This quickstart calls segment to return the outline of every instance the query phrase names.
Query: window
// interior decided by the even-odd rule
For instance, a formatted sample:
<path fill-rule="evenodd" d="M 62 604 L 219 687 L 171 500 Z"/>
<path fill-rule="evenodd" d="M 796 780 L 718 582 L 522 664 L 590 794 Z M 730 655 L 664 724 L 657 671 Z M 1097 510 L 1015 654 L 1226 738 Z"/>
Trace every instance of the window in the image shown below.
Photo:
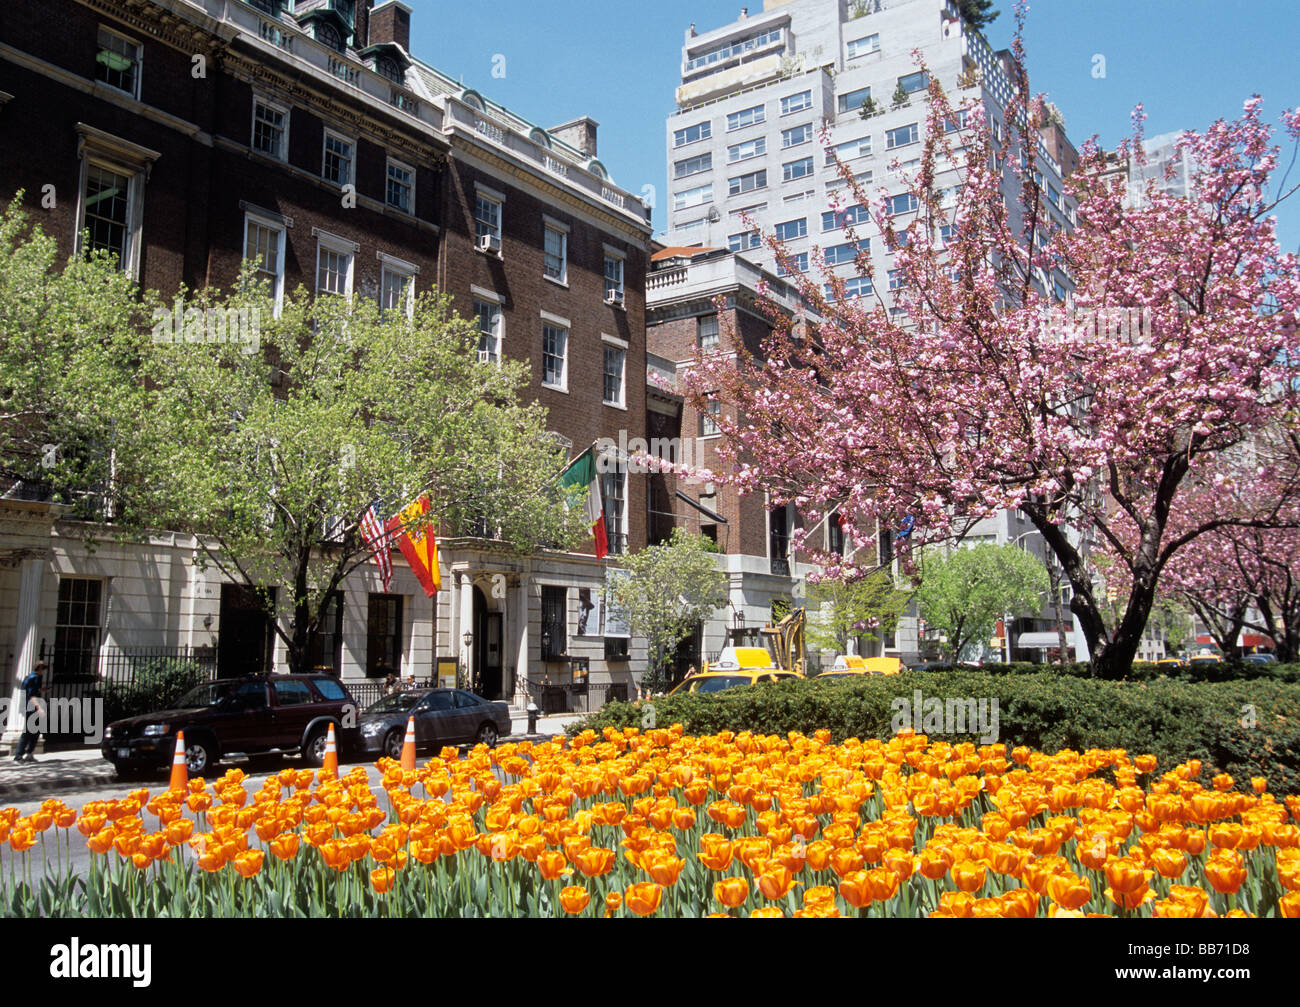
<path fill-rule="evenodd" d="M 674 193 L 674 210 L 680 210 L 709 202 L 712 198 L 712 183 L 705 185 L 681 191 Z"/>
<path fill-rule="evenodd" d="M 856 113 L 861 110 L 867 99 L 871 97 L 871 87 L 864 87 L 839 95 L 837 99 L 837 110 L 839 114 Z"/>
<path fill-rule="evenodd" d="M 960 109 L 952 115 L 945 117 L 944 124 L 945 133 L 949 133 L 959 131 L 966 128 L 967 124 L 967 113 L 965 109 Z"/>
<path fill-rule="evenodd" d="M 760 105 L 732 113 L 727 116 L 727 129 L 730 131 L 765 122 L 765 105 Z"/>
<path fill-rule="evenodd" d="M 761 246 L 761 238 L 758 230 L 754 229 L 730 235 L 728 239 L 729 250 L 736 252 L 752 249 Z"/>
<path fill-rule="evenodd" d="M 767 209 L 767 202 L 740 207 L 729 210 L 729 216 L 739 218 L 745 216 L 752 218 Z"/>
<path fill-rule="evenodd" d="M 898 78 L 898 84 L 901 89 L 907 93 L 912 94 L 924 90 L 928 87 L 929 81 L 928 73 L 924 71 L 918 71 Z"/>
<path fill-rule="evenodd" d="M 729 178 L 729 195 L 733 196 L 763 188 L 767 185 L 766 170 L 761 170 L 744 175 Z"/>
<path fill-rule="evenodd" d="M 352 283 L 354 248 L 351 244 L 346 245 L 337 239 L 332 241 L 321 238 L 318 244 L 317 287 L 317 294 L 325 293 L 349 297 L 352 291 Z"/>
<path fill-rule="evenodd" d="M 728 148 L 728 163 L 733 163 L 764 154 L 766 150 L 766 140 L 763 136 Z"/>
<path fill-rule="evenodd" d="M 406 214 L 414 214 L 414 198 L 415 176 L 414 169 L 401 163 L 390 159 L 387 163 L 386 204 Z"/>
<path fill-rule="evenodd" d="M 869 240 L 846 243 L 832 246 L 825 249 L 825 260 L 830 265 L 838 265 L 854 262 L 860 249 L 864 252 L 869 251 Z"/>
<path fill-rule="evenodd" d="M 499 245 L 502 235 L 502 200 L 479 190 L 476 195 L 475 208 L 475 226 L 476 238 L 480 244 L 485 237 L 495 238 Z"/>
<path fill-rule="evenodd" d="M 844 531 L 840 521 L 840 517 L 838 513 L 829 515 L 826 520 L 827 538 L 827 551 L 834 555 L 840 556 L 844 555 L 845 540 Z"/>
<path fill-rule="evenodd" d="M 783 242 L 807 236 L 807 218 L 800 218 L 795 220 L 779 223 L 775 227 L 776 237 Z"/>
<path fill-rule="evenodd" d="M 604 404 L 624 406 L 624 379 L 626 356 L 626 350 L 617 346 L 606 344 L 603 348 Z"/>
<path fill-rule="evenodd" d="M 254 102 L 252 137 L 252 147 L 254 151 L 282 161 L 287 159 L 287 138 L 288 116 L 287 110 L 256 98 Z"/>
<path fill-rule="evenodd" d="M 549 223 L 544 226 L 544 276 L 561 283 L 567 282 L 567 230 Z"/>
<path fill-rule="evenodd" d="M 848 186 L 848 182 L 843 177 L 837 177 L 826 182 L 826 189 L 828 193 L 833 192 Z M 872 182 L 873 178 L 873 172 L 869 170 L 857 173 L 853 176 L 853 180 L 860 186 L 864 186 Z"/>
<path fill-rule="evenodd" d="M 128 269 L 130 260 L 132 178 L 98 162 L 89 162 L 86 169 L 82 228 L 89 233 L 88 251 L 105 251 L 116 256 L 121 268 Z"/>
<path fill-rule="evenodd" d="M 607 249 L 604 256 L 605 300 L 616 304 L 622 304 L 624 295 L 624 257 Z"/>
<path fill-rule="evenodd" d="M 567 390 L 567 342 L 568 330 L 557 325 L 545 324 L 543 328 L 543 385 L 559 390 Z"/>
<path fill-rule="evenodd" d="M 828 231 L 870 222 L 870 208 L 864 204 L 858 204 L 839 211 L 830 211 L 822 214 L 822 231 Z"/>
<path fill-rule="evenodd" d="M 788 162 L 783 165 L 783 180 L 787 182 L 811 175 L 813 171 L 813 157 L 807 157 L 796 161 Z"/>
<path fill-rule="evenodd" d="M 901 193 L 887 199 L 886 204 L 891 216 L 897 215 L 916 210 L 918 205 L 916 196 L 911 193 Z"/>
<path fill-rule="evenodd" d="M 311 704 L 314 700 L 310 687 L 306 681 L 298 679 L 276 680 L 273 684 L 277 700 L 277 707 L 284 707 Z"/>
<path fill-rule="evenodd" d="M 390 82 L 399 86 L 405 86 L 404 73 L 396 61 L 386 56 L 377 56 L 374 62 L 374 71 Z"/>
<path fill-rule="evenodd" d="M 337 52 L 342 53 L 346 50 L 343 39 L 337 28 L 327 22 L 317 21 L 314 27 L 314 38 L 323 45 Z"/>
<path fill-rule="evenodd" d="M 794 273 L 804 273 L 808 271 L 808 253 L 804 252 L 791 257 L 790 269 L 778 263 L 778 276 L 785 276 Z"/>
<path fill-rule="evenodd" d="M 955 238 L 956 230 L 954 225 L 950 224 L 944 224 L 939 227 L 940 242 L 941 246 L 945 248 L 949 246 Z"/>
<path fill-rule="evenodd" d="M 414 276 L 412 272 L 386 263 L 381 270 L 380 296 L 379 301 L 381 312 L 393 310 L 402 312 L 409 318 L 413 317 L 414 305 Z"/>
<path fill-rule="evenodd" d="M 321 613 L 317 630 L 309 645 L 309 664 L 313 670 L 329 672 L 337 676 L 341 673 L 342 641 L 343 594 L 340 590 L 331 593 Z M 326 698 L 334 698 L 328 694 Z"/>
<path fill-rule="evenodd" d="M 781 115 L 788 115 L 812 107 L 812 92 L 809 90 L 781 98 Z"/>
<path fill-rule="evenodd" d="M 540 654 L 543 660 L 564 656 L 567 650 L 567 588 L 554 586 L 543 585 L 541 601 L 542 617 L 539 639 L 541 646 Z"/>
<path fill-rule="evenodd" d="M 773 28 L 752 36 L 720 45 L 704 51 L 690 58 L 686 66 L 687 73 L 697 69 L 739 57 L 745 53 L 782 42 L 783 28 Z"/>
<path fill-rule="evenodd" d="M 783 149 L 795 146 L 811 141 L 813 133 L 811 122 L 784 130 L 781 133 Z"/>
<path fill-rule="evenodd" d="M 502 330 L 502 314 L 500 304 L 475 299 L 473 303 L 479 331 L 478 360 L 484 362 L 499 363 Z"/>
<path fill-rule="evenodd" d="M 873 291 L 873 286 L 870 278 L 858 276 L 844 279 L 844 293 L 846 298 L 860 297 L 870 295 Z M 835 301 L 834 292 L 831 284 L 826 284 L 824 297 L 829 301 Z"/>
<path fill-rule="evenodd" d="M 711 170 L 712 164 L 711 153 L 706 153 L 676 162 L 674 166 L 674 178 L 680 178 Z"/>
<path fill-rule="evenodd" d="M 674 147 L 680 147 L 700 140 L 707 139 L 711 136 L 711 124 L 708 120 L 703 122 L 674 131 Z"/>
<path fill-rule="evenodd" d="M 1061 192 L 1054 186 L 1049 183 L 1047 187 L 1049 202 L 1054 206 L 1059 208 L 1061 205 Z"/>
<path fill-rule="evenodd" d="M 894 536 L 893 531 L 880 527 L 878 537 L 878 548 L 880 565 L 885 566 L 892 564 L 894 557 Z"/>
<path fill-rule="evenodd" d="M 789 514 L 787 506 L 780 506 L 769 512 L 769 546 L 770 572 L 775 575 L 788 576 L 790 571 L 788 554 L 789 546 Z"/>
<path fill-rule="evenodd" d="M 324 144 L 322 176 L 325 180 L 341 187 L 353 182 L 353 171 L 354 149 L 352 141 L 327 130 L 324 136 Z"/>
<path fill-rule="evenodd" d="M 919 141 L 919 127 L 917 123 L 907 125 L 886 131 L 887 149 L 893 149 L 915 143 Z"/>
<path fill-rule="evenodd" d="M 721 402 L 715 398 L 710 398 L 704 411 L 700 413 L 699 424 L 699 437 L 710 437 L 719 435 L 720 431 L 718 420 L 722 414 Z"/>
<path fill-rule="evenodd" d="M 244 258 L 254 263 L 257 277 L 265 281 L 278 309 L 282 301 L 283 288 L 285 231 L 283 227 L 252 215 L 246 215 Z"/>
<path fill-rule="evenodd" d="M 101 26 L 98 32 L 98 51 L 96 57 L 96 79 L 137 99 L 140 97 L 140 74 L 142 50 L 141 46 Z"/>
<path fill-rule="evenodd" d="M 717 315 L 700 316 L 697 320 L 697 344 L 701 350 L 706 351 L 716 349 L 719 344 L 719 323 Z"/>
<path fill-rule="evenodd" d="M 63 577 L 59 579 L 54 648 L 53 681 L 60 681 L 81 678 L 92 678 L 97 674 L 101 626 L 103 581 L 92 579 Z"/>
<path fill-rule="evenodd" d="M 827 150 L 825 161 L 826 165 L 834 165 L 838 162 L 844 162 L 861 157 L 868 156 L 872 153 L 872 144 L 871 135 L 840 143 Z"/>
<path fill-rule="evenodd" d="M 905 286 L 905 278 L 902 269 L 894 269 L 888 271 L 888 287 L 890 291 L 895 291 L 901 289 Z"/>
<path fill-rule="evenodd" d="M 390 675 L 400 676 L 402 660 L 402 597 L 398 595 L 371 593 L 368 599 L 366 671 L 367 677 L 380 678 Z"/>
<path fill-rule="evenodd" d="M 612 462 L 607 461 L 604 467 L 608 470 L 602 473 L 602 492 L 607 541 L 609 552 L 616 555 L 623 554 L 627 552 L 627 538 L 625 522 L 626 510 L 627 465 L 625 459 L 619 458 Z"/>
<path fill-rule="evenodd" d="M 847 45 L 848 60 L 852 60 L 880 51 L 879 34 L 874 34 L 869 36 L 849 41 Z"/>

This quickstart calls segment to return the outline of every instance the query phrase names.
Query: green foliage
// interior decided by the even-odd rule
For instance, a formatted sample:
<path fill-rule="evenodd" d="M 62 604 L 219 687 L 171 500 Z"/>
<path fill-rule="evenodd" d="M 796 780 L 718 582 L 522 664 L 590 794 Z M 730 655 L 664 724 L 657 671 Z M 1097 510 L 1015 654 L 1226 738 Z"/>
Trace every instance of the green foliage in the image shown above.
<path fill-rule="evenodd" d="M 910 99 L 910 94 L 904 87 L 900 80 L 892 97 L 893 107 L 897 108 L 906 105 Z"/>
<path fill-rule="evenodd" d="M 861 118 L 865 120 L 875 115 L 881 110 L 873 98 L 869 95 L 863 102 L 859 113 Z"/>
<path fill-rule="evenodd" d="M 152 658 L 135 667 L 132 680 L 127 684 L 110 683 L 104 687 L 105 712 L 108 722 L 162 710 L 173 709 L 184 694 L 211 678 L 211 670 L 208 665 L 181 658 Z"/>
<path fill-rule="evenodd" d="M 957 0 L 962 19 L 971 27 L 981 31 L 995 20 L 1000 15 L 1000 11 L 994 9 L 990 14 L 989 10 L 993 5 L 994 0 Z"/>
<path fill-rule="evenodd" d="M 666 667 L 673 649 L 698 625 L 727 603 L 726 577 L 702 537 L 676 528 L 670 542 L 648 547 L 623 559 L 620 566 L 624 576 L 611 578 L 614 604 L 624 613 L 632 633 L 647 638 L 650 666 L 642 684 L 658 690 L 666 685 Z"/>
<path fill-rule="evenodd" d="M 917 606 L 929 629 L 937 629 L 947 637 L 949 652 L 955 659 L 969 643 L 986 640 L 991 636 L 997 620 L 1006 614 L 1039 609 L 1045 592 L 1049 591 L 1049 579 L 1041 560 L 1013 545 L 995 545 L 986 543 L 969 548 L 958 547 L 947 553 L 925 552 L 919 558 L 921 584 L 916 593 Z"/>
<path fill-rule="evenodd" d="M 998 699 L 1000 742 L 1050 753 L 1064 749 L 1123 748 L 1134 754 L 1155 753 L 1166 769 L 1187 758 L 1201 759 L 1209 771 L 1225 771 L 1242 781 L 1250 775 L 1266 776 L 1274 794 L 1297 792 L 1295 770 L 1300 767 L 1295 724 L 1300 721 L 1300 684 L 1265 680 L 1191 683 L 1171 680 L 1143 682 L 1096 681 L 1049 671 L 1018 676 L 961 669 L 952 671 L 781 682 L 737 688 L 713 694 L 681 694 L 654 700 L 654 718 L 660 728 L 680 722 L 688 734 L 752 731 L 767 735 L 828 729 L 835 743 L 850 737 L 888 738 L 894 733 L 892 700 L 900 696 L 911 701 L 918 689 L 926 699 Z M 643 727 L 645 703 L 612 703 L 566 728 L 570 736 L 587 729 Z M 959 742 L 976 740 L 970 735 L 933 734 L 932 738 Z M 1247 708 L 1252 708 L 1256 726 L 1248 729 L 1241 724 Z"/>
<path fill-rule="evenodd" d="M 860 644 L 879 640 L 879 633 L 888 633 L 896 627 L 898 619 L 906 609 L 910 594 L 897 588 L 891 570 L 881 569 L 858 581 L 828 580 L 817 583 L 809 589 L 809 599 L 817 608 L 809 617 L 806 633 L 809 644 L 815 650 L 847 653 L 849 640 L 856 639 Z"/>

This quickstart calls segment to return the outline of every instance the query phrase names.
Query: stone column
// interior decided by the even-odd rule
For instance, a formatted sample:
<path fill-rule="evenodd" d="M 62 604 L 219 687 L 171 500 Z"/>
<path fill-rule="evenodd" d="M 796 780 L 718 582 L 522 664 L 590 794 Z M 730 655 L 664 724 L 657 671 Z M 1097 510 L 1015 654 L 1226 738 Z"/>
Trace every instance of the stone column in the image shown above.
<path fill-rule="evenodd" d="M 472 641 L 470 648 L 465 646 L 464 635 L 467 630 L 474 632 L 473 617 L 473 593 L 472 580 L 468 572 L 460 575 L 459 592 L 460 590 L 459 607 L 460 616 L 455 645 L 461 657 L 461 664 L 465 678 L 465 688 L 470 689 L 473 683 L 473 646 L 477 641 Z"/>
<path fill-rule="evenodd" d="M 0 741 L 12 750 L 21 739 L 25 718 L 22 693 L 19 687 L 22 680 L 31 670 L 36 658 L 39 607 L 45 564 L 45 558 L 30 558 L 22 560 L 21 566 L 16 629 L 17 653 L 15 665 L 12 670 L 10 703 L 3 736 Z M 48 684 L 49 672 L 42 683 Z"/>
<path fill-rule="evenodd" d="M 529 701 L 528 681 L 529 671 L 529 577 L 525 574 L 519 577 L 515 592 L 515 620 L 518 627 L 517 639 L 515 686 L 514 704 L 521 709 L 526 709 Z"/>

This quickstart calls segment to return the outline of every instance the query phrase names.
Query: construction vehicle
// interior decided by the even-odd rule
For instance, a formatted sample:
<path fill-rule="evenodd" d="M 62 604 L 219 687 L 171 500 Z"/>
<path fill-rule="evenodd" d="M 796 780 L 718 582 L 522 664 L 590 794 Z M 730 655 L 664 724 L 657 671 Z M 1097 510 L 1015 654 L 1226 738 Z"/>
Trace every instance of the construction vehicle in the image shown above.
<path fill-rule="evenodd" d="M 752 638 L 756 635 L 763 640 L 764 646 L 746 646 L 730 645 L 725 647 L 714 662 L 706 662 L 700 673 L 748 671 L 758 670 L 787 672 L 803 677 L 805 664 L 804 653 L 804 637 L 806 621 L 806 609 L 801 607 L 794 610 L 774 626 L 770 623 L 763 628 L 732 631 L 729 635 L 737 639 Z"/>

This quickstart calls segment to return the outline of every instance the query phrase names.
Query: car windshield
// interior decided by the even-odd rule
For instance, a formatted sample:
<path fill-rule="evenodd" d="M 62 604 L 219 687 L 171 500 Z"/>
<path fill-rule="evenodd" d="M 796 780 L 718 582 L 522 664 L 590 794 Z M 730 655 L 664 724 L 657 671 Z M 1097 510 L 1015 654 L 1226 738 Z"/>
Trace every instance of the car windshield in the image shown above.
<path fill-rule="evenodd" d="M 363 712 L 370 714 L 381 714 L 405 712 L 411 710 L 421 698 L 422 694 L 410 692 L 401 692 L 383 698 Z"/>
<path fill-rule="evenodd" d="M 752 679 L 748 676 L 729 676 L 706 677 L 698 681 L 692 691 L 702 693 L 711 693 L 738 686 L 748 685 L 752 683 Z"/>
<path fill-rule="evenodd" d="M 210 682 L 196 687 L 184 695 L 177 703 L 177 709 L 194 708 L 203 708 L 215 706 L 233 693 L 234 683 L 228 682 Z"/>

